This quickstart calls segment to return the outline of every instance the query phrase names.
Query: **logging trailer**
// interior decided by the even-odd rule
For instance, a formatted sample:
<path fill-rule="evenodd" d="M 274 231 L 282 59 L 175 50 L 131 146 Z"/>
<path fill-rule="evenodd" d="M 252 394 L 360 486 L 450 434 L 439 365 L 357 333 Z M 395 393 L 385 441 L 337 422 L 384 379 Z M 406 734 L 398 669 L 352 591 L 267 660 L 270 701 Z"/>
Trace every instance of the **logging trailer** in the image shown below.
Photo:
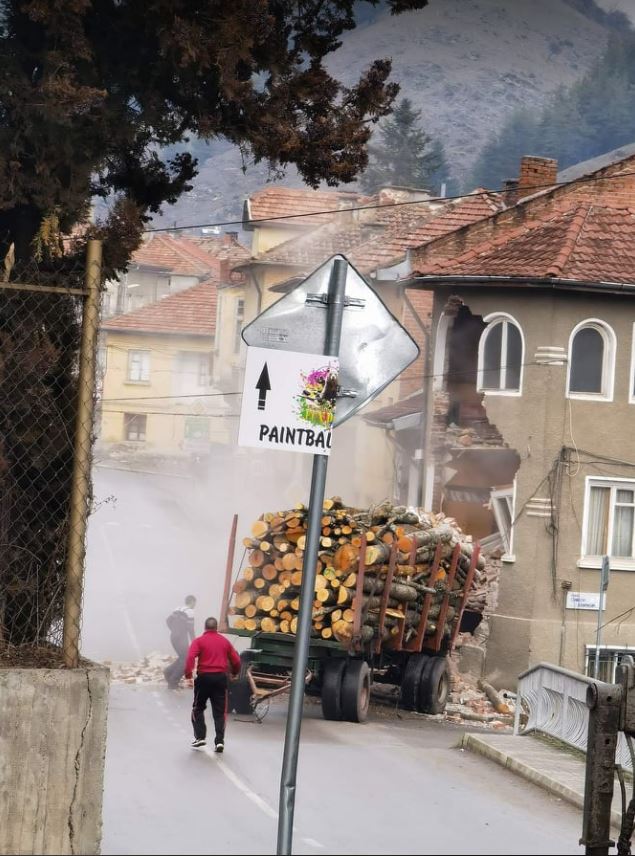
<path fill-rule="evenodd" d="M 307 694 L 320 697 L 324 719 L 363 722 L 367 717 L 372 683 L 384 683 L 399 686 L 399 703 L 402 708 L 428 714 L 442 713 L 446 705 L 449 688 L 447 659 L 461 630 L 466 601 L 474 580 L 480 549 L 478 543 L 474 546 L 462 589 L 452 590 L 462 549 L 458 544 L 454 548 L 446 575 L 425 592 L 419 623 L 414 636 L 406 641 L 404 637 L 406 618 L 398 619 L 396 632 L 387 642 L 382 639 L 390 591 L 397 560 L 397 547 L 392 546 L 380 605 L 376 637 L 368 640 L 363 634 L 366 539 L 362 537 L 353 605 L 353 635 L 349 645 L 317 637 L 311 637 L 305 682 Z M 250 638 L 250 648 L 241 654 L 242 667 L 238 680 L 232 683 L 230 691 L 230 708 L 239 714 L 256 713 L 262 703 L 290 689 L 295 640 L 295 634 L 231 628 L 228 620 L 238 516 L 234 516 L 229 545 L 219 630 L 224 633 Z M 428 616 L 433 596 L 443 593 L 435 631 L 428 629 Z M 432 563 L 430 580 L 435 582 L 440 569 L 442 549 L 438 544 Z M 448 634 L 445 626 L 451 600 L 456 606 Z M 410 561 L 415 564 L 415 546 Z"/>

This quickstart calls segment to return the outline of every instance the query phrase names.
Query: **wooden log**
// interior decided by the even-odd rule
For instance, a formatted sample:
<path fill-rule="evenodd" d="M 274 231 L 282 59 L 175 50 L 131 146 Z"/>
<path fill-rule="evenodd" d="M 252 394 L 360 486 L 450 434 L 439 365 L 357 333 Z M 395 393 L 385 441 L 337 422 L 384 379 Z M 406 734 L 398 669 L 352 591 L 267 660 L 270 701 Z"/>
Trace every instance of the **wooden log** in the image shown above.
<path fill-rule="evenodd" d="M 250 604 L 245 607 L 244 611 L 245 617 L 252 618 L 256 616 L 258 612 L 258 607 L 254 604 Z"/>
<path fill-rule="evenodd" d="M 330 589 L 320 589 L 316 594 L 316 599 L 319 603 L 323 604 L 334 603 L 336 600 L 336 594 L 334 590 Z"/>
<path fill-rule="evenodd" d="M 256 618 L 246 618 L 244 622 L 244 627 L 246 630 L 253 631 L 260 629 L 260 619 Z"/>
<path fill-rule="evenodd" d="M 256 589 L 261 591 L 266 588 L 267 584 L 266 580 L 265 580 L 261 577 L 254 579 L 253 584 Z"/>
<path fill-rule="evenodd" d="M 296 567 L 296 558 L 294 552 L 285 553 L 282 557 L 282 564 L 285 571 L 293 572 Z"/>
<path fill-rule="evenodd" d="M 237 629 L 245 629 L 245 620 L 246 619 L 241 616 L 237 616 L 233 621 L 233 627 Z"/>
<path fill-rule="evenodd" d="M 268 616 L 261 619 L 260 627 L 261 631 L 273 633 L 278 631 L 280 624 L 277 620 Z"/>
<path fill-rule="evenodd" d="M 294 634 L 297 632 L 297 625 L 298 621 L 297 617 L 293 617 L 291 620 L 290 625 L 290 632 Z"/>
<path fill-rule="evenodd" d="M 254 602 L 257 596 L 256 592 L 252 590 L 247 590 L 238 594 L 235 599 L 235 606 L 240 609 L 244 609 L 250 604 Z"/>
<path fill-rule="evenodd" d="M 483 679 L 479 679 L 478 684 L 479 688 L 483 690 L 488 699 L 498 713 L 503 714 L 509 714 L 512 712 L 510 707 L 503 699 L 495 688 L 489 683 Z"/>
<path fill-rule="evenodd" d="M 275 602 L 273 598 L 269 595 L 264 595 L 259 597 L 258 597 L 255 604 L 260 611 L 267 613 L 275 607 Z"/>
<path fill-rule="evenodd" d="M 276 569 L 275 565 L 271 564 L 267 564 L 262 567 L 261 573 L 264 579 L 268 581 L 272 581 L 277 579 L 278 574 L 278 570 Z"/>
<path fill-rule="evenodd" d="M 337 604 L 341 606 L 352 602 L 353 598 L 353 591 L 349 588 L 342 586 L 337 589 Z"/>
<path fill-rule="evenodd" d="M 284 619 L 283 618 L 280 622 L 279 628 L 280 632 L 285 633 L 289 633 L 290 631 L 290 620 Z"/>
<path fill-rule="evenodd" d="M 333 631 L 332 627 L 325 627 L 321 629 L 321 634 L 320 634 L 323 639 L 331 639 L 333 636 Z"/>
<path fill-rule="evenodd" d="M 347 588 L 351 588 L 355 587 L 357 580 L 357 574 L 353 572 L 348 574 L 346 578 L 341 581 L 341 585 Z"/>
<path fill-rule="evenodd" d="M 248 560 L 250 565 L 253 567 L 260 567 L 264 562 L 265 557 L 263 551 L 260 549 L 255 549 L 250 552 Z"/>
<path fill-rule="evenodd" d="M 301 586 L 302 580 L 302 570 L 295 570 L 291 575 L 290 581 L 292 586 L 298 588 Z"/>
<path fill-rule="evenodd" d="M 251 527 L 251 531 L 253 536 L 258 540 L 262 540 L 269 530 L 269 525 L 266 521 L 262 520 L 258 520 L 253 523 Z"/>

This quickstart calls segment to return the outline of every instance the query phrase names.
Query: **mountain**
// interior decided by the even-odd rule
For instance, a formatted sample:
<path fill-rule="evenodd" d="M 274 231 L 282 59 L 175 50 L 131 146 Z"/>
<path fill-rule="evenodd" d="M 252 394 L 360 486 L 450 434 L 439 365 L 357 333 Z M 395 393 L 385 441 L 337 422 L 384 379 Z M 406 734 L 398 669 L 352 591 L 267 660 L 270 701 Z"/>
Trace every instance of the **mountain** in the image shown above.
<path fill-rule="evenodd" d="M 388 56 L 393 59 L 393 79 L 401 84 L 401 94 L 410 98 L 416 108 L 422 111 L 426 131 L 442 141 L 455 179 L 464 181 L 486 139 L 520 105 L 538 110 L 559 86 L 571 84 L 587 71 L 605 48 L 609 32 L 626 20 L 607 14 L 591 0 L 477 0 L 432 0 L 426 9 L 393 17 L 380 9 L 362 18 L 360 27 L 344 36 L 342 46 L 330 59 L 330 70 L 346 83 L 354 81 L 373 59 Z M 157 218 L 155 225 L 190 224 L 240 218 L 243 198 L 269 179 L 266 165 L 247 164 L 245 173 L 238 150 L 221 143 L 201 148 L 197 143 L 196 148 L 202 166 L 193 190 Z M 301 185 L 296 171 L 290 168 L 283 182 L 291 187 Z M 613 0 L 604 0 L 605 10 L 611 13 Z"/>

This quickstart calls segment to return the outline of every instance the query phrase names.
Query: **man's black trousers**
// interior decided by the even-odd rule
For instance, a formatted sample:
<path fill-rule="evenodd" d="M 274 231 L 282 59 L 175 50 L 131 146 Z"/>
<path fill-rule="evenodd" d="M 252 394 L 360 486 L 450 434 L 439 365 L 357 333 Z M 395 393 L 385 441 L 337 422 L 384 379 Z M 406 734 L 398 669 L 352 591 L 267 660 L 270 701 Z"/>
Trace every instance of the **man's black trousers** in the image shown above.
<path fill-rule="evenodd" d="M 198 675 L 194 682 L 194 701 L 192 711 L 192 720 L 195 739 L 206 739 L 205 708 L 209 699 L 211 705 L 215 728 L 215 744 L 223 742 L 224 738 L 228 691 L 228 681 L 226 673 L 203 673 Z"/>

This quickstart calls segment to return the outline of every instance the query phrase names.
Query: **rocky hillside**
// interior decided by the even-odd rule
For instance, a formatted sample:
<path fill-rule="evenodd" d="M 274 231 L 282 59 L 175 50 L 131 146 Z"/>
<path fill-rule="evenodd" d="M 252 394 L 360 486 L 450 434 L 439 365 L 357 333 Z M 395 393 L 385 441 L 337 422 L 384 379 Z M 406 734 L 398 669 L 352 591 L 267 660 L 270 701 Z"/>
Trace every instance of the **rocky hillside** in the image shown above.
<path fill-rule="evenodd" d="M 616 22 L 604 20 L 597 5 L 579 0 L 451 0 L 431 0 L 427 9 L 394 17 L 381 13 L 370 16 L 359 28 L 346 36 L 341 49 L 331 58 L 331 70 L 345 82 L 354 80 L 373 58 L 389 56 L 393 58 L 393 74 L 407 96 L 422 110 L 428 132 L 442 139 L 455 179 L 465 178 L 485 140 L 518 105 L 541 106 L 558 86 L 571 84 L 586 71 L 605 48 L 609 29 Z M 244 173 L 238 151 L 219 144 L 198 153 L 210 156 L 202 164 L 200 175 L 192 192 L 164 212 L 160 225 L 188 224 L 240 217 L 243 197 L 268 179 L 266 167 L 249 165 Z M 288 185 L 299 184 L 297 174 L 290 169 L 285 180 Z M 617 0 L 603 0 L 602 5 L 610 11 Z"/>

